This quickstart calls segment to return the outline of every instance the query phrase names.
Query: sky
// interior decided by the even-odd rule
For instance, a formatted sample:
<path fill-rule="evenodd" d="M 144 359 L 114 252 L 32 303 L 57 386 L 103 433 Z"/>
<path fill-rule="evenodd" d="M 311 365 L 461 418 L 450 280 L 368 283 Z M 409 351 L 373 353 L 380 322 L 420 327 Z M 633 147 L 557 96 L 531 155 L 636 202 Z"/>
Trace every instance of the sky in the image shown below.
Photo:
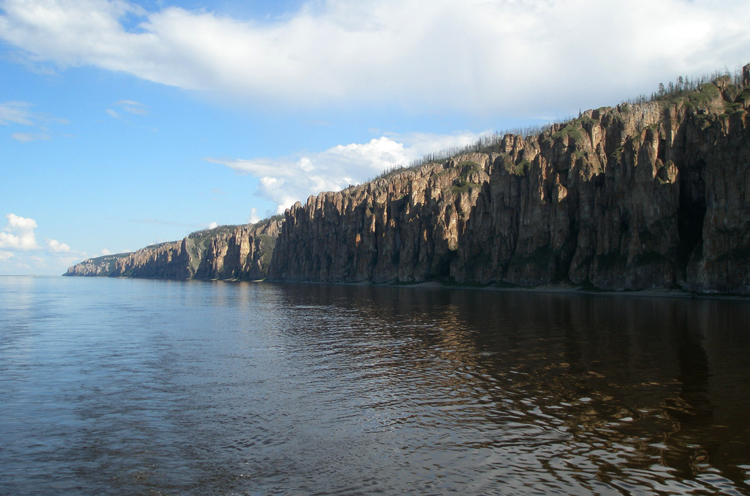
<path fill-rule="evenodd" d="M 364 182 L 390 167 L 407 164 L 428 153 L 471 143 L 484 134 L 563 120 L 585 109 L 602 107 L 654 91 L 660 82 L 736 69 L 750 61 L 750 11 L 745 0 L 273 0 L 0 0 L 0 274 L 56 275 L 85 258 L 136 250 L 150 244 L 179 239 L 191 232 L 217 225 L 250 223 L 274 214 L 313 194 Z"/>

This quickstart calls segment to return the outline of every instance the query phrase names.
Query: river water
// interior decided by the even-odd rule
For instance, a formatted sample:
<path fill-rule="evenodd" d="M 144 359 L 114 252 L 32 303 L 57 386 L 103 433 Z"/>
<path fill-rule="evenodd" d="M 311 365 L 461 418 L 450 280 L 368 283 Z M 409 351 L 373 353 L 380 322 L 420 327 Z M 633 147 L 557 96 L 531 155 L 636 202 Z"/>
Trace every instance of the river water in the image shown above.
<path fill-rule="evenodd" d="M 16 277 L 0 277 L 0 495 L 110 494 L 114 495 L 417 494 L 750 494 L 750 301 L 521 293 L 439 288 Z"/>

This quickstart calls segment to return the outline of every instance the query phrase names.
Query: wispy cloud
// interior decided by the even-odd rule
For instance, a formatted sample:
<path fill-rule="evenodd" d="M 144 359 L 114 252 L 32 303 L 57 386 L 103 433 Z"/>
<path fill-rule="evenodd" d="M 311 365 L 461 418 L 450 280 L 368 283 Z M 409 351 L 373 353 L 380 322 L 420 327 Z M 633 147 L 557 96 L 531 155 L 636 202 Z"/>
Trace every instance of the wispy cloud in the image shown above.
<path fill-rule="evenodd" d="M 135 101 L 129 100 L 120 100 L 114 104 L 118 106 L 123 110 L 129 113 L 143 116 L 148 115 L 148 106 L 144 104 Z"/>
<path fill-rule="evenodd" d="M 0 104 L 0 125 L 7 125 L 11 123 L 25 125 L 29 126 L 34 124 L 34 115 L 30 110 L 30 104 L 26 102 L 13 101 Z"/>
<path fill-rule="evenodd" d="M 48 141 L 52 139 L 48 134 L 40 133 L 12 133 L 11 138 L 15 140 L 20 142 L 25 143 L 36 141 Z"/>
<path fill-rule="evenodd" d="M 324 191 L 339 190 L 351 184 L 358 184 L 381 173 L 388 168 L 408 164 L 425 155 L 442 149 L 465 146 L 476 141 L 481 134 L 467 133 L 448 135 L 439 135 L 423 133 L 384 136 L 361 144 L 355 143 L 336 146 L 322 152 L 299 154 L 294 156 L 266 159 L 226 159 L 206 158 L 208 162 L 224 165 L 242 174 L 249 174 L 259 179 L 259 195 L 274 202 L 279 214 L 296 201 L 304 201 L 308 196 Z"/>
<path fill-rule="evenodd" d="M 0 103 L 0 125 L 10 126 L 17 125 L 36 127 L 39 132 L 17 132 L 11 133 L 11 138 L 20 142 L 25 143 L 42 140 L 46 141 L 51 139 L 48 128 L 52 124 L 61 124 L 65 125 L 70 124 L 68 120 L 33 111 L 31 103 L 19 101 L 9 101 L 11 102 Z M 0 16 L 0 26 L 2 19 Z"/>
<path fill-rule="evenodd" d="M 423 111 L 450 110 L 477 112 L 539 112 L 564 102 L 574 106 L 605 97 L 608 101 L 653 88 L 655 81 L 680 74 L 705 72 L 746 62 L 750 48 L 750 10 L 744 1 L 680 0 L 465 0 L 376 0 L 365 2 L 350 0 L 325 0 L 306 3 L 295 13 L 272 22 L 239 20 L 204 10 L 192 11 L 173 6 L 150 11 L 126 0 L 3 0 L 0 21 L 0 38 L 27 53 L 30 60 L 55 62 L 59 67 L 90 65 L 181 88 L 210 91 L 252 101 L 269 101 L 295 105 L 310 105 L 390 102 Z M 141 112 L 144 107 L 130 104 L 130 111 Z"/>

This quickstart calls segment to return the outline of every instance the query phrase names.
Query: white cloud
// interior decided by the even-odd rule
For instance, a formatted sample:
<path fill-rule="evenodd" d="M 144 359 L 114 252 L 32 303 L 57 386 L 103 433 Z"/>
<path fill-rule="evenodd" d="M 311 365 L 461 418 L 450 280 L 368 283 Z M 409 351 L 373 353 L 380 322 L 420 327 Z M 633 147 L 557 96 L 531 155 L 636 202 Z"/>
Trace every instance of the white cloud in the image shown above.
<path fill-rule="evenodd" d="M 258 216 L 258 212 L 257 208 L 252 208 L 251 211 L 250 215 L 248 219 L 248 223 L 253 224 L 254 224 L 260 221 L 262 219 Z"/>
<path fill-rule="evenodd" d="M 129 100 L 120 100 L 114 104 L 121 107 L 125 111 L 134 114 L 143 116 L 148 115 L 148 107 L 144 104 L 135 101 Z"/>
<path fill-rule="evenodd" d="M 232 160 L 206 159 L 210 162 L 224 165 L 240 173 L 251 175 L 260 179 L 259 194 L 277 204 L 277 214 L 282 212 L 296 201 L 304 201 L 308 196 L 324 191 L 337 191 L 351 184 L 358 184 L 380 174 L 386 169 L 409 164 L 424 155 L 448 148 L 461 147 L 473 143 L 479 138 L 480 134 L 466 133 L 451 135 L 438 135 L 423 133 L 386 136 L 361 144 L 338 145 L 322 152 L 272 159 Z"/>
<path fill-rule="evenodd" d="M 15 140 L 20 142 L 25 143 L 36 141 L 48 141 L 52 139 L 48 134 L 40 133 L 12 133 L 11 138 Z"/>
<path fill-rule="evenodd" d="M 207 229 L 216 229 L 214 228 L 218 227 L 218 223 L 216 222 L 210 222 L 212 223 L 208 224 Z"/>
<path fill-rule="evenodd" d="M 86 253 L 73 251 L 70 246 L 57 240 L 45 238 L 44 243 L 44 249 L 37 243 L 35 231 L 38 227 L 37 223 L 34 219 L 26 218 L 11 213 L 6 216 L 8 225 L 0 231 L 0 262 L 3 262 L 2 273 L 17 274 L 42 273 L 59 274 L 69 266 L 85 258 Z"/>
<path fill-rule="evenodd" d="M 119 114 L 114 110 L 110 109 L 105 109 L 106 113 L 110 116 L 117 119 L 118 117 L 119 119 Z"/>
<path fill-rule="evenodd" d="M 47 250 L 54 253 L 70 253 L 70 247 L 66 244 L 53 239 L 44 239 L 47 246 Z"/>
<path fill-rule="evenodd" d="M 48 133 L 48 126 L 51 124 L 70 124 L 66 119 L 56 118 L 45 114 L 32 111 L 29 102 L 15 101 L 0 103 L 0 125 L 14 125 L 33 126 L 37 127 L 39 132 L 15 132 L 11 134 L 11 138 L 22 143 L 26 143 L 41 140 L 46 141 L 52 139 Z M 2 31 L 3 18 L 0 15 L 0 31 Z"/>
<path fill-rule="evenodd" d="M 33 113 L 29 109 L 30 106 L 27 102 L 11 101 L 12 102 L 0 103 L 0 125 L 7 125 L 11 123 L 26 125 L 34 125 L 34 121 Z"/>
<path fill-rule="evenodd" d="M 243 21 L 204 10 L 190 11 L 174 6 L 151 12 L 123 0 L 1 0 L 0 38 L 26 52 L 33 61 L 51 61 L 62 67 L 90 65 L 189 90 L 204 90 L 260 102 L 274 101 L 292 105 L 397 103 L 419 110 L 455 110 L 492 113 L 500 111 L 529 114 L 560 107 L 560 102 L 575 106 L 598 100 L 613 101 L 654 89 L 655 83 L 680 75 L 702 73 L 746 63 L 750 49 L 750 12 L 745 1 L 681 0 L 465 0 L 371 0 L 311 0 L 297 12 L 273 22 Z"/>
<path fill-rule="evenodd" d="M 39 247 L 36 241 L 34 231 L 37 225 L 33 219 L 20 217 L 12 213 L 5 216 L 9 220 L 7 225 L 0 234 L 0 248 L 26 251 L 38 249 Z"/>
<path fill-rule="evenodd" d="M 104 256 L 112 254 L 111 253 L 111 251 L 105 248 L 103 248 L 100 252 L 100 256 Z"/>

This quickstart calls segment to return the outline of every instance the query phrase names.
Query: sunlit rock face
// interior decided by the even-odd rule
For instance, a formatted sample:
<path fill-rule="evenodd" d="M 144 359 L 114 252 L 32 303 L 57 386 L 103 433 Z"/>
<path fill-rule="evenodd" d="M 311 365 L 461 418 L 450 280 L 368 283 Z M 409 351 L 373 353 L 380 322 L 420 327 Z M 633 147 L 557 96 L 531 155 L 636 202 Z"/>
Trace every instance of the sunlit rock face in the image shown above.
<path fill-rule="evenodd" d="M 416 282 L 435 280 L 485 284 L 498 283 L 526 286 L 560 283 L 617 291 L 656 288 L 675 288 L 704 293 L 750 293 L 750 66 L 746 66 L 739 87 L 728 76 L 703 85 L 697 91 L 678 93 L 659 101 L 586 111 L 580 117 L 531 137 L 508 135 L 477 152 L 399 172 L 337 193 L 322 193 L 288 209 L 269 271 L 271 280 L 336 282 Z"/>
<path fill-rule="evenodd" d="M 266 278 L 272 252 L 280 230 L 280 220 L 274 219 L 251 225 L 237 226 L 224 226 L 214 229 L 195 232 L 180 241 L 164 243 L 147 247 L 132 253 L 113 255 L 87 260 L 68 269 L 65 275 L 76 276 L 98 276 L 176 279 L 223 279 L 256 280 Z"/>
<path fill-rule="evenodd" d="M 323 193 L 315 197 L 311 196 L 305 205 L 298 203 L 286 212 L 284 225 L 273 256 L 269 277 L 274 280 L 344 282 L 372 281 L 377 282 L 416 282 L 450 277 L 451 265 L 455 259 L 460 238 L 483 185 L 489 180 L 490 168 L 497 154 L 476 153 L 462 155 L 440 163 L 431 163 L 414 169 L 395 172 L 365 184 L 334 193 Z"/>

